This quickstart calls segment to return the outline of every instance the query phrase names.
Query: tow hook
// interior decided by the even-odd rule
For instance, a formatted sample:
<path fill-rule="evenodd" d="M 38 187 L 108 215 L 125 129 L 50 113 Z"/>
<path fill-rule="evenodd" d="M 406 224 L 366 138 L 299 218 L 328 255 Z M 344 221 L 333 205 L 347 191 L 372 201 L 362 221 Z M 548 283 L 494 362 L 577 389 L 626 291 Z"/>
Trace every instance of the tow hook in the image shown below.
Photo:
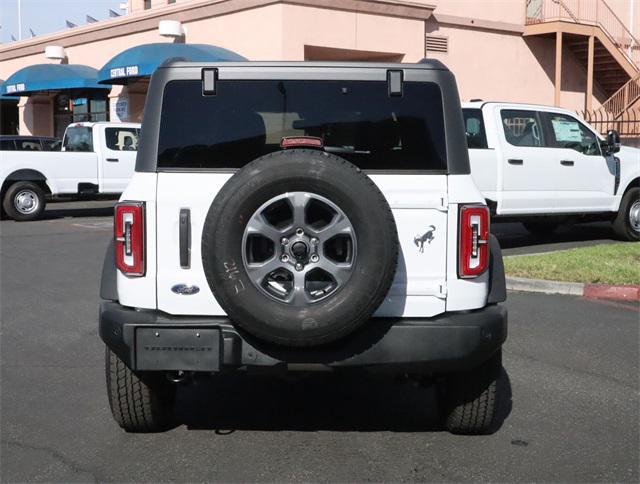
<path fill-rule="evenodd" d="M 185 382 L 192 378 L 192 373 L 179 370 L 177 371 L 170 371 L 165 374 L 166 378 L 171 382 L 177 384 Z"/>

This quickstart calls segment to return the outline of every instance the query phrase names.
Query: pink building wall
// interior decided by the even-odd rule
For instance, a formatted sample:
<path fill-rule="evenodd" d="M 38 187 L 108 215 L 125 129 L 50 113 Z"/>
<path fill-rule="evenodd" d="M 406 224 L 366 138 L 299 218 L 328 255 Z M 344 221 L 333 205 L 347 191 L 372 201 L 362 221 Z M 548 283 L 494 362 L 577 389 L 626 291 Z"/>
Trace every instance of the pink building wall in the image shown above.
<path fill-rule="evenodd" d="M 449 37 L 449 52 L 445 54 L 435 53 L 428 53 L 426 57 L 439 59 L 451 69 L 456 76 L 461 100 L 478 99 L 536 103 L 553 105 L 554 101 L 555 40 L 534 37 L 524 38 L 520 34 L 454 27 L 433 24 L 433 31 L 428 27 L 427 32 Z M 561 105 L 570 109 L 577 110 L 584 109 L 587 77 L 585 69 L 576 60 L 566 47 L 563 54 L 563 75 Z M 604 94 L 595 87 L 594 92 L 594 107 L 605 99 Z"/>
<path fill-rule="evenodd" d="M 99 68 L 113 56 L 132 46 L 153 42 L 171 42 L 158 34 L 158 20 L 168 19 L 181 20 L 186 29 L 185 42 L 214 44 L 231 50 L 252 60 L 381 60 L 414 62 L 426 56 L 441 59 L 456 75 L 462 99 L 478 98 L 550 104 L 554 103 L 555 44 L 552 38 L 523 37 L 526 0 L 414 0 L 410 3 L 399 0 L 325 0 L 321 1 L 301 0 L 294 2 L 270 0 L 178 0 L 176 4 L 167 6 L 166 0 L 153 0 L 151 10 L 143 10 L 144 0 L 129 0 L 132 15 L 0 46 L 0 77 L 5 79 L 20 68 L 33 64 L 51 62 L 43 56 L 45 45 L 64 45 L 70 62 Z M 561 105 L 574 110 L 582 109 L 585 103 L 586 71 L 567 49 L 563 56 L 563 76 Z M 52 98 L 36 95 L 30 102 L 24 97 L 20 104 L 21 133 L 51 134 L 53 127 L 52 115 L 44 115 L 47 108 L 52 112 Z M 110 93 L 110 100 L 126 99 L 129 110 L 128 120 L 140 121 L 146 90 L 141 85 L 132 88 L 115 86 Z M 640 24 L 640 0 L 607 0 L 620 18 L 637 28 Z M 425 52 L 425 34 L 447 37 L 448 53 Z M 202 5 L 217 12 L 199 19 L 193 12 Z M 595 86 L 595 107 L 606 98 Z M 407 14 L 400 13 L 404 7 L 414 10 Z M 365 9 L 366 5 L 374 5 L 377 10 Z M 416 15 L 415 5 L 421 6 Z"/>

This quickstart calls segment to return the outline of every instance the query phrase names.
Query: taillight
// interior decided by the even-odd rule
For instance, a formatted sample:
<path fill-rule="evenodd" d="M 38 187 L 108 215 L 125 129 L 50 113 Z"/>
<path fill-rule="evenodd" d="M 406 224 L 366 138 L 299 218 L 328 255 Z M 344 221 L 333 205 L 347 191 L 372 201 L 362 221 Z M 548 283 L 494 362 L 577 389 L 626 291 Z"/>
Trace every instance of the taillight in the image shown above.
<path fill-rule="evenodd" d="M 144 242 L 145 222 L 145 207 L 144 202 L 124 202 L 116 205 L 115 209 L 114 226 L 116 265 L 119 270 L 126 275 L 131 276 L 143 276 L 145 273 L 145 246 Z"/>
<path fill-rule="evenodd" d="M 489 260 L 489 247 L 488 243 L 489 229 L 489 211 L 488 207 L 480 205 L 462 205 L 460 208 L 459 218 L 460 222 L 459 227 L 459 251 L 458 274 L 460 278 L 466 278 L 477 277 L 487 269 Z"/>

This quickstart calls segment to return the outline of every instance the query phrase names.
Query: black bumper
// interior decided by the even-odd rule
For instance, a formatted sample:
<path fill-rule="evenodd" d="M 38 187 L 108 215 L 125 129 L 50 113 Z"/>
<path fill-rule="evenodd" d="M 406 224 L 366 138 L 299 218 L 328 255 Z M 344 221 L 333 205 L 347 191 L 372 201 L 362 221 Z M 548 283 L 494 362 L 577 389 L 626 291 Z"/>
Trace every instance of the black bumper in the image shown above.
<path fill-rule="evenodd" d="M 498 304 L 474 311 L 449 313 L 432 318 L 371 319 L 364 329 L 335 345 L 315 348 L 289 349 L 269 346 L 237 331 L 226 317 L 176 317 L 158 311 L 130 309 L 114 302 L 103 302 L 100 309 L 100 338 L 133 370 L 177 370 L 214 372 L 253 366 L 278 368 L 303 369 L 311 365 L 322 365 L 341 368 L 369 367 L 374 369 L 426 373 L 436 373 L 473 368 L 487 359 L 503 344 L 507 335 L 507 310 Z"/>

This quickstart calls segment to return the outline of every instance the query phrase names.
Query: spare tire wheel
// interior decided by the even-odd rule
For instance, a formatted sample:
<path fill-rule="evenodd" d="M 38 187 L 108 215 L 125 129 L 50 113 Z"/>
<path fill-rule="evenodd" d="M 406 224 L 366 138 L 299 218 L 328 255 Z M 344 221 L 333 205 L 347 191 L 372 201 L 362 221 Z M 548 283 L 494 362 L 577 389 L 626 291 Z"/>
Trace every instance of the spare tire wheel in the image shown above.
<path fill-rule="evenodd" d="M 234 174 L 216 196 L 208 212 L 203 229 L 202 248 L 203 265 L 210 288 L 221 306 L 239 329 L 265 341 L 290 346 L 308 346 L 325 344 L 350 334 L 366 322 L 385 298 L 395 275 L 398 253 L 398 240 L 394 218 L 384 196 L 373 182 L 355 166 L 341 158 L 319 151 L 294 149 L 271 154 L 258 158 Z"/>

